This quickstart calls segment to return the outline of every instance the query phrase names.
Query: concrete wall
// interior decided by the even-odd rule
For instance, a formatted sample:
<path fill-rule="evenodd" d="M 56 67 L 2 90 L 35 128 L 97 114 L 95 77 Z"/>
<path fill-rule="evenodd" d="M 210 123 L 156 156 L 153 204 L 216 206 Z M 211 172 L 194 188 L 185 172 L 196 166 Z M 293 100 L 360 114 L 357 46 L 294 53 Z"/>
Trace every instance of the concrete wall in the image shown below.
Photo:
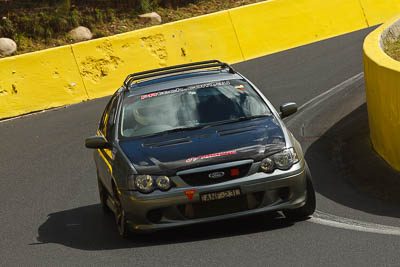
<path fill-rule="evenodd" d="M 46 109 L 82 101 L 87 99 L 86 90 L 79 71 L 70 46 L 65 46 L 57 48 L 19 56 L 7 58 L 0 60 L 0 118 L 10 117 L 38 110 Z"/>
<path fill-rule="evenodd" d="M 88 93 L 88 98 L 93 98 L 112 94 L 122 83 L 128 74 L 144 70 L 178 64 L 218 58 L 223 61 L 232 62 L 239 62 L 243 59 L 228 11 L 222 12 L 140 30 L 110 37 L 72 45 L 73 50 Z"/>
<path fill-rule="evenodd" d="M 313 0 L 271 0 L 256 4 L 144 29 L 114 36 L 0 60 L 0 119 L 58 106 L 69 104 L 112 94 L 122 83 L 123 79 L 130 73 L 164 66 L 210 59 L 217 59 L 231 63 L 243 61 L 361 29 L 383 21 L 394 14 L 400 12 L 400 0 L 333 0 L 329 1 Z"/>
<path fill-rule="evenodd" d="M 364 43 L 364 67 L 366 86 L 368 113 L 372 143 L 375 150 L 396 170 L 400 171 L 400 139 L 399 135 L 400 131 L 400 62 L 393 59 L 386 54 L 382 48 L 383 42 L 386 38 L 390 39 L 400 34 L 400 16 L 397 16 L 377 29 L 367 37 Z"/>
<path fill-rule="evenodd" d="M 328 1 L 314 0 L 275 0 L 231 10 L 230 12 L 232 19 L 245 60 L 262 56 L 328 38 L 364 28 L 368 26 L 361 7 L 359 0 L 333 0 Z"/>

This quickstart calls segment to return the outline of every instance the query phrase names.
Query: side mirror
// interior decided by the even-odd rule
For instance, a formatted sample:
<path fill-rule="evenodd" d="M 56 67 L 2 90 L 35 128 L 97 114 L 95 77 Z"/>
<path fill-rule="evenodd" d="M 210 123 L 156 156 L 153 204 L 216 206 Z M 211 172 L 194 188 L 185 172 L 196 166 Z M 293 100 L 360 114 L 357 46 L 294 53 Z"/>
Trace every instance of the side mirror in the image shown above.
<path fill-rule="evenodd" d="M 293 102 L 289 103 L 283 104 L 280 106 L 280 116 L 282 119 L 291 115 L 297 112 L 297 104 Z"/>
<path fill-rule="evenodd" d="M 109 146 L 109 144 L 106 139 L 102 136 L 90 136 L 92 137 L 88 137 L 85 141 L 85 144 L 86 148 L 95 149 L 99 149 L 108 148 Z"/>

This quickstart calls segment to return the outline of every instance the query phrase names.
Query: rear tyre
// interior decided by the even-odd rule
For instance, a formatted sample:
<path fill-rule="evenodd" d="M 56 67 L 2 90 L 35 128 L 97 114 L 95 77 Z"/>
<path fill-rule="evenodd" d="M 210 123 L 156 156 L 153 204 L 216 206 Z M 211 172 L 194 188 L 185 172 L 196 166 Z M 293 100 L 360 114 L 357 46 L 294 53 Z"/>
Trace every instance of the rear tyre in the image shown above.
<path fill-rule="evenodd" d="M 122 207 L 118 193 L 115 186 L 113 186 L 114 203 L 115 207 L 115 215 L 114 213 L 117 229 L 121 237 L 125 238 L 129 237 L 130 233 L 127 223 L 125 212 Z"/>
<path fill-rule="evenodd" d="M 309 218 L 315 211 L 316 207 L 316 202 L 315 193 L 311 179 L 310 175 L 307 172 L 306 180 L 306 184 L 307 196 L 305 205 L 299 208 L 290 210 L 284 210 L 283 212 L 286 217 L 287 218 L 291 220 L 298 221 L 305 220 Z"/>
<path fill-rule="evenodd" d="M 109 214 L 111 211 L 109 207 L 107 205 L 107 200 L 109 196 L 108 192 L 107 191 L 102 183 L 98 177 L 98 186 L 100 202 L 102 209 L 103 212 L 107 214 Z"/>

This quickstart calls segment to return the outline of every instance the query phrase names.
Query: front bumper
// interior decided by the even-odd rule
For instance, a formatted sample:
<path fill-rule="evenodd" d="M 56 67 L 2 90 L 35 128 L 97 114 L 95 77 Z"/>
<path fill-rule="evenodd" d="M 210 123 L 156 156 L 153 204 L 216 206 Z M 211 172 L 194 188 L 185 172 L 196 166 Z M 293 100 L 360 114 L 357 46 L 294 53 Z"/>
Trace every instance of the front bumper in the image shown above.
<path fill-rule="evenodd" d="M 276 170 L 271 174 L 257 172 L 245 177 L 217 184 L 201 186 L 180 186 L 165 192 L 156 191 L 150 194 L 145 194 L 135 191 L 122 191 L 120 197 L 122 206 L 125 211 L 128 225 L 133 232 L 147 232 L 186 225 L 221 220 L 265 212 L 297 208 L 303 206 L 306 200 L 306 168 L 304 159 L 287 171 Z M 240 189 L 241 193 L 239 197 L 202 203 L 199 196 L 204 193 L 224 191 L 231 189 Z M 184 192 L 190 190 L 195 190 L 191 200 Z M 179 179 L 177 176 L 172 179 Z"/>

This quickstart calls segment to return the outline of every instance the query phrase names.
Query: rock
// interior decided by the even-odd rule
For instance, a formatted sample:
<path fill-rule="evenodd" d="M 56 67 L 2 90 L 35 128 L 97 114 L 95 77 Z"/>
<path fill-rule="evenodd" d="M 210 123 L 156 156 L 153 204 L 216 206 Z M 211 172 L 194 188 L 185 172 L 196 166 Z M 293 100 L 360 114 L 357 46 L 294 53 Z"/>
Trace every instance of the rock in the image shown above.
<path fill-rule="evenodd" d="M 3 56 L 7 56 L 11 55 L 17 50 L 17 46 L 15 42 L 11 39 L 7 38 L 0 38 L 0 54 Z"/>
<path fill-rule="evenodd" d="M 85 27 L 81 26 L 78 27 L 70 31 L 69 33 L 73 41 L 78 41 L 76 42 L 83 41 L 84 41 L 92 39 L 93 35 L 89 29 Z"/>
<path fill-rule="evenodd" d="M 154 24 L 161 24 L 162 22 L 161 16 L 155 12 L 150 12 L 152 13 L 148 13 L 140 15 L 139 16 L 140 18 L 147 21 L 151 21 Z"/>

